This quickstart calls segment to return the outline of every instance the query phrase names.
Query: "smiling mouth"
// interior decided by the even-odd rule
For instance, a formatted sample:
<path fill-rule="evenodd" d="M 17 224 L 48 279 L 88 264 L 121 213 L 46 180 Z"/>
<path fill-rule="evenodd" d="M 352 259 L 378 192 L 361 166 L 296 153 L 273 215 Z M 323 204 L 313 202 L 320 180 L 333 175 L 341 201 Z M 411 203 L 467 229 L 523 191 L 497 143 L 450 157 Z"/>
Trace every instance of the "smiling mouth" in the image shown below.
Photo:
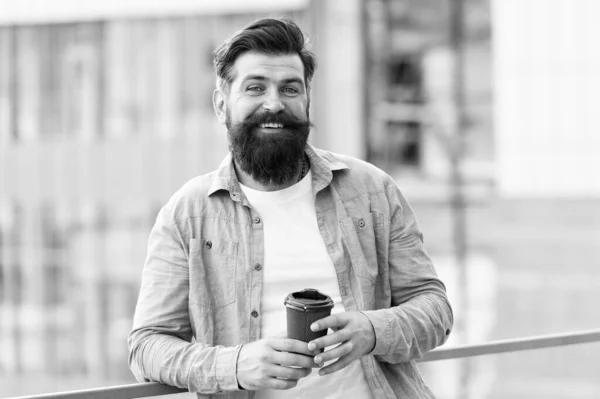
<path fill-rule="evenodd" d="M 261 123 L 260 125 L 259 123 L 259 128 L 268 129 L 281 129 L 285 126 L 283 124 L 277 123 Z"/>

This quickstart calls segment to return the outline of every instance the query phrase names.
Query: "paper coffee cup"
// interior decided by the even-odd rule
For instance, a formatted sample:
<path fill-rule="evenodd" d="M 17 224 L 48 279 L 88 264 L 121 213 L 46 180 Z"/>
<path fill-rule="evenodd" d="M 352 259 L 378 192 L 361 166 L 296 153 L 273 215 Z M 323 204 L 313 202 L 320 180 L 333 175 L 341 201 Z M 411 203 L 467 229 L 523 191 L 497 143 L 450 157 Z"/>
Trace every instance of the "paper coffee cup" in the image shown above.
<path fill-rule="evenodd" d="M 286 306 L 287 322 L 287 337 L 289 338 L 307 342 L 323 336 L 327 334 L 327 329 L 320 331 L 314 332 L 310 330 L 311 324 L 320 319 L 329 316 L 334 305 L 333 300 L 327 295 L 315 289 L 308 288 L 301 291 L 291 293 L 285 298 L 284 305 Z"/>

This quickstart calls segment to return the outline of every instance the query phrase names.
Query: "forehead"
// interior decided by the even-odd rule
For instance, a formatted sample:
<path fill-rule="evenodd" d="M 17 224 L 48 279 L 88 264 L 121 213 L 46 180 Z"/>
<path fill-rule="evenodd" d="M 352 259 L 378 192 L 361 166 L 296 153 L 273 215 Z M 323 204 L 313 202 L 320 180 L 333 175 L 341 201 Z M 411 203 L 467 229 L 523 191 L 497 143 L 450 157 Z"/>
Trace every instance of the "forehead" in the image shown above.
<path fill-rule="evenodd" d="M 294 78 L 299 79 L 304 83 L 304 66 L 298 54 L 272 55 L 256 52 L 247 52 L 238 57 L 234 64 L 233 68 L 234 84 L 254 76 L 260 76 L 269 80 L 285 80 Z"/>

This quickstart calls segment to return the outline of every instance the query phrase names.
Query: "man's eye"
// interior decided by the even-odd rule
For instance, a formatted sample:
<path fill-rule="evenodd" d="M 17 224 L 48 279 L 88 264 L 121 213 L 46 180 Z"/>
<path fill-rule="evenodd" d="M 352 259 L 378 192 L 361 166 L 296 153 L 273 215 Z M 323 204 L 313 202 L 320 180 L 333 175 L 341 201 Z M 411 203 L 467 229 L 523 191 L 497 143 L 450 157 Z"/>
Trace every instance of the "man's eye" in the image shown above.
<path fill-rule="evenodd" d="M 264 90 L 261 87 L 257 86 L 251 86 L 247 88 L 247 91 L 256 92 L 261 92 Z"/>
<path fill-rule="evenodd" d="M 298 90 L 294 88 L 290 87 L 283 89 L 283 92 L 289 94 L 297 94 L 298 92 Z"/>

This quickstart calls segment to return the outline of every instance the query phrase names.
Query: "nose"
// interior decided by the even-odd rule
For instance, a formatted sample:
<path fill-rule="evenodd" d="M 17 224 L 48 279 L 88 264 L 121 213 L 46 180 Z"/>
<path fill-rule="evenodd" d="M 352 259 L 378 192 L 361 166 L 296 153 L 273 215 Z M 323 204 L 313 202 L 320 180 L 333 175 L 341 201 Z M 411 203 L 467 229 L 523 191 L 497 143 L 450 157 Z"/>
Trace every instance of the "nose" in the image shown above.
<path fill-rule="evenodd" d="M 282 111 L 284 108 L 284 104 L 280 97 L 278 92 L 271 92 L 267 98 L 265 100 L 263 104 L 263 108 L 268 111 L 272 113 L 276 113 Z"/>

